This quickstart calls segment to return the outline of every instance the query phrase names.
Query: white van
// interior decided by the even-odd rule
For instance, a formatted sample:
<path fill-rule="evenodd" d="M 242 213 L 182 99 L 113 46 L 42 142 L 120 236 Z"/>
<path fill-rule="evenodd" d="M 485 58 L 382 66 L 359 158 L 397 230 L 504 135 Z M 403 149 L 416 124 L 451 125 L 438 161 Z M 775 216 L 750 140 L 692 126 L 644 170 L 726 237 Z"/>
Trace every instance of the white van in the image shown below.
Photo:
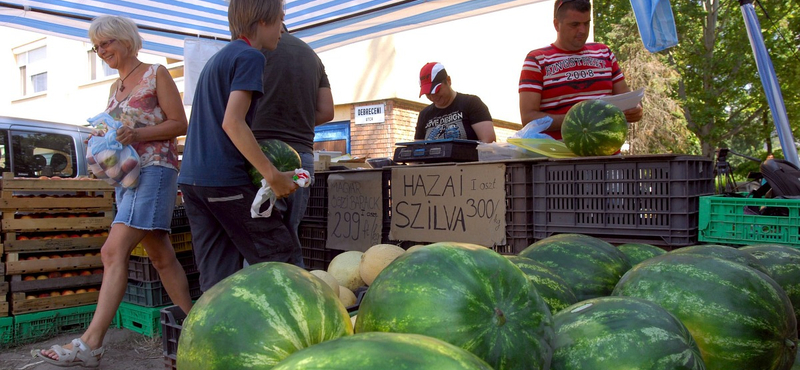
<path fill-rule="evenodd" d="M 26 177 L 55 176 L 67 178 L 89 175 L 85 159 L 86 151 L 86 141 L 92 132 L 91 128 L 67 124 L 10 117 L 0 116 L 0 172 L 13 172 L 15 177 Z"/>

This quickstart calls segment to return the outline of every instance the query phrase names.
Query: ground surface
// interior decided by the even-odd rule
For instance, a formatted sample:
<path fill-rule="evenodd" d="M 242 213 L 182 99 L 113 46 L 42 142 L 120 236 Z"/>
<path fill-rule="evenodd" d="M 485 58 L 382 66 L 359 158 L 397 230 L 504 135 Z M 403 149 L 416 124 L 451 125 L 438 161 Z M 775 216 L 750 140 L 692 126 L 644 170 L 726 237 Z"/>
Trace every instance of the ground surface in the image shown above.
<path fill-rule="evenodd" d="M 105 345 L 106 351 L 100 364 L 100 369 L 117 370 L 140 370 L 165 369 L 165 365 L 160 337 L 152 338 L 144 336 L 129 330 L 112 328 L 108 333 L 105 339 Z M 65 344 L 77 337 L 81 333 L 66 334 L 51 338 L 41 342 L 0 350 L 0 370 L 50 370 L 59 368 L 43 361 L 39 358 L 33 358 L 30 353 L 33 348 L 48 348 L 55 344 Z M 81 369 L 79 366 L 71 369 Z"/>

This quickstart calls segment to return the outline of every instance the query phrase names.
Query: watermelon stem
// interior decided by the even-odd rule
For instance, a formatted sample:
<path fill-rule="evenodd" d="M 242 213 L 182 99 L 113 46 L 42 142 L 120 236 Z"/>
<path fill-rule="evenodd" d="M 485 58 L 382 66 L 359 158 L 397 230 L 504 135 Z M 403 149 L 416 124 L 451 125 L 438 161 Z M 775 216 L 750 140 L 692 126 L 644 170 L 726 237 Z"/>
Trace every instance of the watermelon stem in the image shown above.
<path fill-rule="evenodd" d="M 795 350 L 797 344 L 793 341 L 789 339 L 785 339 L 787 347 L 791 350 Z"/>
<path fill-rule="evenodd" d="M 495 312 L 494 323 L 499 327 L 504 325 L 506 321 L 505 315 L 504 314 L 499 308 L 495 308 Z"/>

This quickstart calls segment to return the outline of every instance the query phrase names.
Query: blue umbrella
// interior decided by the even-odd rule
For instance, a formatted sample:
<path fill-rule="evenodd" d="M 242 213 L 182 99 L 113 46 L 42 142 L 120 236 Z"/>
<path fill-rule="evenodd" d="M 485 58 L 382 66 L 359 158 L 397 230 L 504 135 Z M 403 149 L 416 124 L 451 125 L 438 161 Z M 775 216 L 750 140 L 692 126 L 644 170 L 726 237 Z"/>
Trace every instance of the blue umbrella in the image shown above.
<path fill-rule="evenodd" d="M 760 32 L 761 28 L 752 4 L 753 0 L 739 0 L 745 23 L 760 77 L 772 114 L 785 159 L 799 167 L 800 163 L 797 151 L 781 92 L 774 68 Z"/>

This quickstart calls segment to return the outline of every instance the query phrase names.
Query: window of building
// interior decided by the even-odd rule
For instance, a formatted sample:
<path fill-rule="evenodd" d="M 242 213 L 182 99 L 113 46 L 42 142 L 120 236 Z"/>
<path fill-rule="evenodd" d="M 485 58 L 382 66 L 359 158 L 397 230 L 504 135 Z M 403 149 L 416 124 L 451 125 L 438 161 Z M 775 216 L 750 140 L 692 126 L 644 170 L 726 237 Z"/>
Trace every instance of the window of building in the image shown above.
<path fill-rule="evenodd" d="M 20 92 L 23 96 L 30 95 L 47 91 L 47 74 L 46 63 L 47 51 L 46 46 L 41 46 L 16 53 L 15 54 L 20 73 Z"/>
<path fill-rule="evenodd" d="M 87 51 L 88 56 L 89 74 L 90 81 L 101 80 L 111 76 L 119 74 L 115 69 L 113 69 L 95 53 L 90 50 Z"/>

